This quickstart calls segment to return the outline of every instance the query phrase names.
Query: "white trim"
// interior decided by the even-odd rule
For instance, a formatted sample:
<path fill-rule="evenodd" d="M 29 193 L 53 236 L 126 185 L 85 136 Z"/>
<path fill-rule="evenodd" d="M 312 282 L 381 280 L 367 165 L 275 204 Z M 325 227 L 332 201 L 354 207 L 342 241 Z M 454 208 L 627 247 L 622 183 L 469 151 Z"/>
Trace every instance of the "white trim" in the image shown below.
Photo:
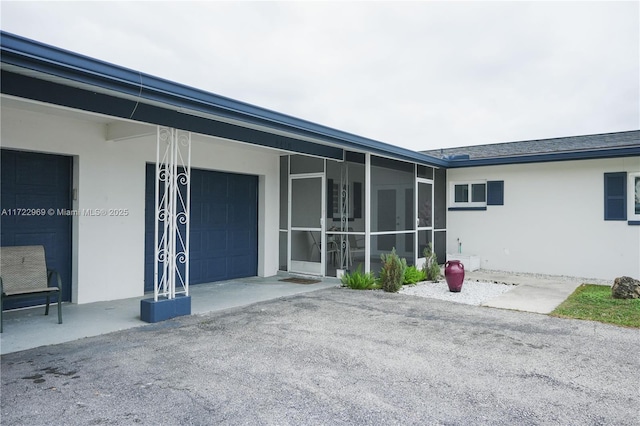
<path fill-rule="evenodd" d="M 371 189 L 371 153 L 366 151 L 365 156 L 365 209 L 364 213 L 365 223 L 365 272 L 368 273 L 371 271 L 371 201 L 372 196 Z"/>
<path fill-rule="evenodd" d="M 374 231 L 370 232 L 370 235 L 374 236 L 381 235 L 385 235 L 406 234 L 411 234 L 416 232 L 415 228 L 410 230 L 404 230 L 384 231 Z"/>
<path fill-rule="evenodd" d="M 431 242 L 433 245 L 434 235 L 435 209 L 435 194 L 434 196 L 435 189 L 434 180 L 425 178 L 416 177 L 415 194 L 415 203 L 416 225 L 414 241 L 414 254 L 415 265 L 422 265 L 425 261 L 426 258 L 419 252 L 419 240 L 418 236 L 420 231 L 431 231 Z M 419 212 L 420 206 L 418 205 L 419 195 L 419 184 L 424 184 L 431 185 L 431 226 L 423 227 L 419 226 Z"/>
<path fill-rule="evenodd" d="M 289 174 L 288 181 L 289 185 L 288 190 L 288 223 L 287 266 L 288 272 L 311 274 L 319 276 L 324 276 L 326 271 L 325 264 L 326 237 L 325 232 L 326 198 L 326 183 L 325 172 L 319 172 L 299 174 Z M 321 182 L 321 195 L 320 228 L 308 227 L 296 227 L 292 226 L 292 190 L 293 188 L 292 181 L 302 179 L 317 179 L 319 178 Z M 296 231 L 320 232 L 320 236 L 321 240 L 320 245 L 320 263 L 316 262 L 298 261 L 292 260 L 291 243 L 292 233 Z M 326 164 L 322 166 L 326 168 Z"/>

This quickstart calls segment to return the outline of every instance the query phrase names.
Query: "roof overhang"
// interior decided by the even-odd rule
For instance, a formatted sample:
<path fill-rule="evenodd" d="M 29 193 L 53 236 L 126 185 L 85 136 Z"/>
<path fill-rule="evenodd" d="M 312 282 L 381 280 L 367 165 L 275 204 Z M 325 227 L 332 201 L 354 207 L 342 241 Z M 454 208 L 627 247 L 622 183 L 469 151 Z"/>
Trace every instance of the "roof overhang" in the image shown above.
<path fill-rule="evenodd" d="M 386 157 L 432 166 L 447 167 L 450 162 L 417 152 L 365 138 L 224 97 L 81 55 L 1 31 L 0 50 L 2 69 L 1 90 L 3 94 L 124 119 L 178 128 L 194 132 L 287 151 L 341 160 L 344 158 L 344 150 L 368 152 Z"/>
<path fill-rule="evenodd" d="M 459 160 L 449 160 L 446 168 L 460 168 L 501 165 L 551 162 L 613 158 L 640 156 L 640 145 L 614 148 L 564 152 L 539 154 L 504 157 L 471 159 Z"/>

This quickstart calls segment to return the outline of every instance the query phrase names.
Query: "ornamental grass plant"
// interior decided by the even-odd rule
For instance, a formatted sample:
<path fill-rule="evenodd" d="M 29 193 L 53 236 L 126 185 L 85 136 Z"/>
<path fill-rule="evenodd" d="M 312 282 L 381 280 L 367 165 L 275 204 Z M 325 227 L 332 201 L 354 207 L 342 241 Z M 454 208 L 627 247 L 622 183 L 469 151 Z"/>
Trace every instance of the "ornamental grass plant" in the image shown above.
<path fill-rule="evenodd" d="M 428 246 L 424 250 L 425 263 L 423 269 L 427 281 L 438 281 L 441 277 L 441 271 L 436 254 L 433 250 L 433 244 L 430 242 Z"/>
<path fill-rule="evenodd" d="M 409 285 L 426 280 L 426 274 L 424 270 L 418 269 L 413 265 L 406 267 L 404 275 L 404 279 L 403 284 L 405 285 Z"/>
<path fill-rule="evenodd" d="M 376 278 L 374 274 L 370 272 L 366 273 L 361 272 L 361 266 L 363 265 L 358 265 L 357 270 L 351 273 L 346 273 L 342 276 L 341 281 L 342 285 L 349 288 L 354 289 L 362 290 L 369 289 L 377 289 L 381 287 L 377 282 Z"/>
<path fill-rule="evenodd" d="M 383 290 L 389 292 L 398 292 L 403 284 L 405 271 L 407 267 L 405 258 L 400 258 L 396 253 L 395 248 L 393 248 L 390 254 L 381 254 L 382 268 L 380 274 L 380 279 Z"/>

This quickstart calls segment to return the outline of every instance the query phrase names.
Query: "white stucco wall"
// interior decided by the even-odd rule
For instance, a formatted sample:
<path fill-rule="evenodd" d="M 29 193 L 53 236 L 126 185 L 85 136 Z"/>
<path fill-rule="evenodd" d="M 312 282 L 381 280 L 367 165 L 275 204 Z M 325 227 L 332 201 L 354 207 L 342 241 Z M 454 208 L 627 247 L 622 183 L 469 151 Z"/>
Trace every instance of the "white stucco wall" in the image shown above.
<path fill-rule="evenodd" d="M 77 304 L 140 296 L 144 294 L 145 167 L 147 162 L 155 162 L 155 134 L 118 141 L 106 141 L 106 123 L 93 119 L 87 120 L 10 108 L 2 104 L 1 147 L 74 156 L 74 187 L 77 191 L 77 199 L 73 207 L 77 209 L 128 209 L 128 216 L 106 217 L 77 216 L 73 218 L 73 235 L 72 300 Z M 197 168 L 255 175 L 259 176 L 258 273 L 261 277 L 275 275 L 278 269 L 278 242 L 279 152 L 199 135 L 192 135 L 192 167 Z"/>
<path fill-rule="evenodd" d="M 504 180 L 504 206 L 488 206 L 486 211 L 448 211 L 447 231 L 447 253 L 457 253 L 457 238 L 462 242 L 462 253 L 479 255 L 483 269 L 563 275 L 591 278 L 610 279 L 624 275 L 640 278 L 640 226 L 631 226 L 625 221 L 604 221 L 604 172 L 640 172 L 640 157 L 480 167 L 448 170 L 447 203 L 451 203 L 449 182 L 477 180 Z"/>

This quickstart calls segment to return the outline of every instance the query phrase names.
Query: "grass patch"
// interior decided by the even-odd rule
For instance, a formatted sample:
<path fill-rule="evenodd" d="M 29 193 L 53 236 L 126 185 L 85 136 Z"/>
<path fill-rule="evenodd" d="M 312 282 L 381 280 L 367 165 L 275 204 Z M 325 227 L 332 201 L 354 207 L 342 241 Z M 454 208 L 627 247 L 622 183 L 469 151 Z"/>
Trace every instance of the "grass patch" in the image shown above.
<path fill-rule="evenodd" d="M 588 284 L 582 284 L 560 305 L 550 314 L 551 316 L 569 318 L 588 320 L 628 327 L 640 328 L 640 299 L 614 299 L 611 295 L 611 288 L 608 286 Z"/>

